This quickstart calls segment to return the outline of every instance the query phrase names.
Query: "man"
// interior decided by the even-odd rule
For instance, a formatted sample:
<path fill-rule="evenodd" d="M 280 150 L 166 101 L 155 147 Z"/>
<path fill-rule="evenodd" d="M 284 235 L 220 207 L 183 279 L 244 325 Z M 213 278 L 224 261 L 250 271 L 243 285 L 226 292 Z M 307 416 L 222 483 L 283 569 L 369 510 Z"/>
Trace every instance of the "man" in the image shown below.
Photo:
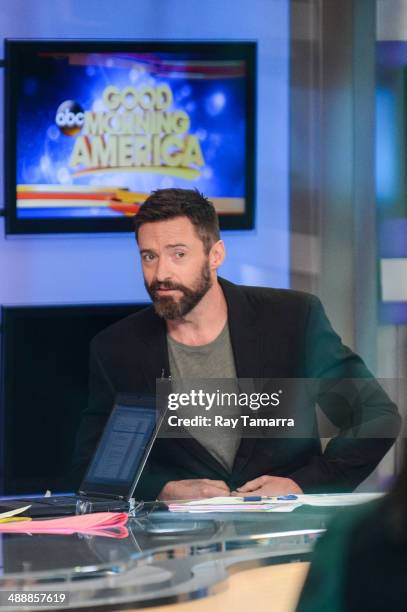
<path fill-rule="evenodd" d="M 229 379 L 292 378 L 373 378 L 360 358 L 343 345 L 331 327 L 317 298 L 297 291 L 237 286 L 216 276 L 225 256 L 224 242 L 220 239 L 217 216 L 212 204 L 195 190 L 164 189 L 151 193 L 135 218 L 135 228 L 146 288 L 153 302 L 152 306 L 113 325 L 94 338 L 91 347 L 90 400 L 78 435 L 75 462 L 78 471 L 83 470 L 91 456 L 118 392 L 155 393 L 157 379 L 171 375 L 175 378 Z M 257 439 L 234 436 L 231 431 L 227 445 L 215 438 L 206 444 L 195 437 L 156 440 L 136 493 L 138 498 L 169 500 L 229 495 L 235 492 L 269 495 L 331 490 L 344 491 L 352 490 L 371 472 L 392 444 L 392 439 L 355 439 L 339 436 L 331 440 L 323 454 L 318 436 L 306 439 Z M 393 431 L 398 431 L 399 421 L 396 408 L 376 382 L 374 391 L 361 407 L 373 418 L 381 420 Z"/>

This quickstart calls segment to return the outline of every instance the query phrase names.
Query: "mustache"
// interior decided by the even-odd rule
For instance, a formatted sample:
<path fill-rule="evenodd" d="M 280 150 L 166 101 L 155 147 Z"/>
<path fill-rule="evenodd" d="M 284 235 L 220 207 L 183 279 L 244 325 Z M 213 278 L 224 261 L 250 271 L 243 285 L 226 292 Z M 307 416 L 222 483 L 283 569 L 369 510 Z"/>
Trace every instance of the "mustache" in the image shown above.
<path fill-rule="evenodd" d="M 153 281 L 149 286 L 149 288 L 150 292 L 154 293 L 158 290 L 160 289 L 164 289 L 179 290 L 185 293 L 186 288 L 182 285 L 168 281 Z"/>

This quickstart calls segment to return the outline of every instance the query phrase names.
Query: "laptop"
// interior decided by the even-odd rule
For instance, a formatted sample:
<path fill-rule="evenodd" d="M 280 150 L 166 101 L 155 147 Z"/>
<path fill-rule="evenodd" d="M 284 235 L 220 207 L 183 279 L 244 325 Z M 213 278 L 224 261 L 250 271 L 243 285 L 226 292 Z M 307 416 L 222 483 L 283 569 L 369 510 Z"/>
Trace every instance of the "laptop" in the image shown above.
<path fill-rule="evenodd" d="M 33 517 L 66 515 L 93 512 L 116 511 L 128 511 L 130 503 L 165 414 L 165 409 L 159 413 L 152 399 L 132 396 L 118 396 L 92 459 L 76 495 L 58 495 L 47 497 L 21 497 L 13 499 L 0 499 L 0 513 L 30 504 L 31 506 L 22 516 L 27 515 Z"/>

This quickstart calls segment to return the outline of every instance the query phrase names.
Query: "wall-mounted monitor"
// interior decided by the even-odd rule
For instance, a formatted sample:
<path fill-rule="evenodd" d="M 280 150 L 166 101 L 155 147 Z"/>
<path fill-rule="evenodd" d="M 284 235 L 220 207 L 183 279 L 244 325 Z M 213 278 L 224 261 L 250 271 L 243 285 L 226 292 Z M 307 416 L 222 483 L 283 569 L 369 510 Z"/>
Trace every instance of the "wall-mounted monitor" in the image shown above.
<path fill-rule="evenodd" d="M 115 232 L 132 231 L 131 219 L 151 190 L 169 187 L 196 188 L 212 200 L 219 212 L 222 229 L 247 229 L 253 227 L 255 174 L 256 42 L 175 42 L 6 40 L 6 104 L 5 108 L 6 148 L 6 231 L 11 234 L 32 233 Z"/>

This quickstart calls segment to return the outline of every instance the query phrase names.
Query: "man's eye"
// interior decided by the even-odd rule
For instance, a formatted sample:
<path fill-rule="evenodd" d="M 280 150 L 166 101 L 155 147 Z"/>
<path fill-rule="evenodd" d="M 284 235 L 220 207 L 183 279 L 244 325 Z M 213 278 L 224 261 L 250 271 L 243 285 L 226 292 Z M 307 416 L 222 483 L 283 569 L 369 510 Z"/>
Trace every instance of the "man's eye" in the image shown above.
<path fill-rule="evenodd" d="M 183 258 L 185 256 L 185 252 L 179 251 L 180 252 L 175 252 L 176 259 L 177 258 Z"/>
<path fill-rule="evenodd" d="M 142 256 L 143 261 L 149 262 L 153 260 L 154 259 L 154 255 L 149 253 L 146 253 L 142 255 Z"/>

